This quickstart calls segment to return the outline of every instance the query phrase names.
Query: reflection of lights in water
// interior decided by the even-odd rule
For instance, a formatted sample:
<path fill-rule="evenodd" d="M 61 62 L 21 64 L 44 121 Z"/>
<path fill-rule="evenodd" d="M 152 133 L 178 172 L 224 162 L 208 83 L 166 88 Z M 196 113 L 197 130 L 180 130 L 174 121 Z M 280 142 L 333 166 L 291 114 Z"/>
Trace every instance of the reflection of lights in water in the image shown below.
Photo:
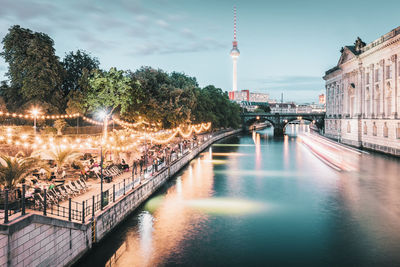
<path fill-rule="evenodd" d="M 233 152 L 223 153 L 215 152 L 214 151 L 213 156 L 246 156 L 249 154 L 239 153 Z"/>
<path fill-rule="evenodd" d="M 261 155 L 260 138 L 260 134 L 257 133 L 256 138 L 255 136 L 256 152 L 256 167 L 258 170 L 261 166 Z"/>
<path fill-rule="evenodd" d="M 349 149 L 343 146 L 333 142 L 314 135 L 308 134 L 302 134 L 299 139 L 302 143 L 308 147 L 311 151 L 316 156 L 322 161 L 331 167 L 337 170 L 354 171 L 358 170 L 358 167 L 356 163 L 359 159 L 360 152 L 352 149 Z"/>
<path fill-rule="evenodd" d="M 270 207 L 262 203 L 258 202 L 241 199 L 227 198 L 208 198 L 206 199 L 200 199 L 188 200 L 185 202 L 186 206 L 199 210 L 206 213 L 217 215 L 237 215 L 253 213 L 257 213 L 266 210 Z"/>
<path fill-rule="evenodd" d="M 163 201 L 164 197 L 162 196 L 157 196 L 152 198 L 146 202 L 144 209 L 150 212 L 151 213 L 155 212 L 158 207 L 160 206 Z"/>
<path fill-rule="evenodd" d="M 211 146 L 225 146 L 229 147 L 230 146 L 234 147 L 241 146 L 255 146 L 252 144 L 214 144 Z"/>
<path fill-rule="evenodd" d="M 216 174 L 224 174 L 230 176 L 250 176 L 255 177 L 253 176 L 269 178 L 274 177 L 308 177 L 309 175 L 308 173 L 304 172 L 304 170 L 300 172 L 295 171 L 267 170 L 214 170 L 215 175 Z"/>
<path fill-rule="evenodd" d="M 210 146 L 209 151 L 209 155 L 210 153 L 209 159 L 212 160 L 212 146 Z"/>
<path fill-rule="evenodd" d="M 224 164 L 228 161 L 226 160 L 205 160 L 205 162 L 210 162 L 215 165 L 219 165 Z"/>
<path fill-rule="evenodd" d="M 284 138 L 283 150 L 284 162 L 286 169 L 288 166 L 290 154 L 289 156 L 289 136 L 285 135 Z"/>
<path fill-rule="evenodd" d="M 178 195 L 181 196 L 182 194 L 182 179 L 180 175 L 178 178 L 177 176 L 176 183 L 176 190 Z"/>
<path fill-rule="evenodd" d="M 145 211 L 139 215 L 139 226 L 140 244 L 141 252 L 145 259 L 146 258 L 151 258 L 148 256 L 150 256 L 152 249 L 152 243 L 153 221 L 153 217 L 149 212 Z"/>

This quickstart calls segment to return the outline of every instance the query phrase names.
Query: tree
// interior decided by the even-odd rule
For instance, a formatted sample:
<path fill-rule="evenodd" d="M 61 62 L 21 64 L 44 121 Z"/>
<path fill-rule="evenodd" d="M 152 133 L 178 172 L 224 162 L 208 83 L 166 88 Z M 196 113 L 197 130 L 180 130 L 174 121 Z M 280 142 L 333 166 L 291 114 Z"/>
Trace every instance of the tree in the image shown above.
<path fill-rule="evenodd" d="M 219 88 L 217 88 L 213 85 L 209 85 L 198 91 L 197 103 L 195 108 L 194 113 L 198 122 L 211 121 L 214 128 L 225 127 L 230 127 L 237 128 L 240 124 L 240 106 L 237 104 L 230 101 L 228 95 Z"/>
<path fill-rule="evenodd" d="M 0 156 L 0 183 L 9 189 L 13 189 L 23 179 L 27 177 L 32 171 L 38 167 L 40 161 L 36 158 L 30 157 L 24 157 L 19 152 L 15 157 L 4 155 Z"/>
<path fill-rule="evenodd" d="M 64 119 L 58 119 L 54 121 L 54 126 L 57 130 L 57 135 L 62 135 L 62 130 L 66 127 L 67 123 Z"/>
<path fill-rule="evenodd" d="M 66 72 L 62 87 L 65 97 L 72 91 L 78 91 L 85 92 L 87 88 L 88 84 L 88 76 L 87 74 L 94 70 L 99 69 L 100 62 L 96 57 L 92 57 L 89 53 L 78 49 L 75 53 L 71 51 L 64 57 L 62 64 Z"/>
<path fill-rule="evenodd" d="M 101 110 L 106 112 L 106 117 L 110 117 L 117 108 L 122 114 L 127 111 L 129 107 L 135 100 L 131 98 L 132 94 L 132 90 L 130 78 L 126 76 L 125 72 L 121 70 L 117 70 L 116 68 L 112 68 L 108 71 L 96 71 L 91 79 L 89 79 L 89 89 L 83 100 L 84 106 L 88 111 L 95 112 Z"/>
<path fill-rule="evenodd" d="M 196 103 L 196 90 L 198 86 L 195 78 L 186 75 L 182 73 L 174 72 L 169 74 L 159 69 L 154 69 L 150 67 L 144 67 L 131 74 L 132 83 L 138 87 L 133 86 L 136 98 L 138 101 L 129 107 L 126 117 L 132 120 L 137 120 L 138 115 L 148 121 L 162 123 L 162 128 L 168 128 L 175 127 L 183 123 L 190 123 L 193 117 L 192 112 Z"/>
<path fill-rule="evenodd" d="M 22 28 L 16 24 L 10 28 L 8 33 L 2 41 L 4 51 L 0 54 L 10 66 L 7 73 L 10 84 L 6 91 L 2 93 L 8 103 L 11 110 L 15 109 L 17 103 L 18 108 L 22 103 L 27 108 L 34 104 L 39 104 L 43 109 L 47 109 L 51 111 L 61 111 L 65 105 L 61 88 L 64 72 L 63 68 L 57 56 L 55 55 L 54 42 L 49 36 L 43 33 L 32 32 L 31 30 Z"/>

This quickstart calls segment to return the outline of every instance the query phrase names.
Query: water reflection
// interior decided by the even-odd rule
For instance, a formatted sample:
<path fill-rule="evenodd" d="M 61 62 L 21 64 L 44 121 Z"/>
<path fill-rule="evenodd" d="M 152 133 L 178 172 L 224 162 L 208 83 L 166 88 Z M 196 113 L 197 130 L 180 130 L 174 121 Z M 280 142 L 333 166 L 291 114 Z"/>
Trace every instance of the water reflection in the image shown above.
<path fill-rule="evenodd" d="M 133 216 L 121 230 L 121 243 L 109 247 L 103 244 L 83 266 L 108 253 L 103 263 L 112 258 L 117 266 L 172 266 L 179 265 L 218 266 L 286 266 L 395 266 L 400 264 L 400 201 L 399 160 L 375 154 L 357 154 L 357 160 L 351 160 L 357 166 L 356 171 L 337 171 L 323 162 L 295 136 L 301 130 L 308 131 L 307 126 L 297 124 L 285 131 L 293 134 L 281 138 L 272 138 L 272 128 L 240 137 L 229 138 L 211 147 L 194 160 L 159 194 L 150 200 L 139 213 Z M 113 235 L 105 243 L 110 244 L 117 238 Z"/>
<path fill-rule="evenodd" d="M 185 172 L 176 179 L 176 185 L 168 189 L 161 201 L 155 201 L 151 208 L 146 205 L 147 210 L 143 211 L 140 215 L 139 226 L 137 230 L 129 239 L 130 244 L 126 252 L 119 259 L 116 263 L 116 266 L 155 266 L 161 264 L 163 259 L 174 253 L 178 253 L 181 242 L 186 238 L 195 238 L 193 237 L 195 227 L 204 223 L 208 217 L 207 213 L 201 212 L 193 208 L 199 205 L 192 199 L 207 199 L 212 196 L 213 177 L 212 172 L 215 160 L 209 160 L 212 156 L 212 149 L 204 153 L 201 159 L 192 161 Z M 205 209 L 208 206 L 205 204 L 201 206 Z M 148 202 L 152 203 L 152 199 Z"/>

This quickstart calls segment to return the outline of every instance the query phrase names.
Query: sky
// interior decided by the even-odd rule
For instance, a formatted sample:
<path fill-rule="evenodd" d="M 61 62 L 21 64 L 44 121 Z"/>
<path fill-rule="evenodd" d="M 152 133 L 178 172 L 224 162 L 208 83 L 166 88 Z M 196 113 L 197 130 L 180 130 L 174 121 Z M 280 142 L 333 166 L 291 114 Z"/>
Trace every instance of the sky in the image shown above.
<path fill-rule="evenodd" d="M 202 87 L 211 84 L 230 92 L 232 86 L 232 63 L 229 53 L 232 47 L 233 31 L 233 7 L 237 5 L 237 31 L 238 47 L 241 53 L 238 62 L 238 88 L 259 92 L 269 93 L 271 98 L 280 100 L 282 92 L 284 101 L 294 101 L 298 103 L 318 102 L 318 95 L 325 92 L 323 76 L 325 71 L 336 65 L 340 55 L 340 48 L 346 45 L 352 45 L 359 35 L 367 44 L 400 25 L 399 15 L 400 1 L 386 0 L 382 3 L 368 0 L 336 1 L 314 0 L 284 0 L 280 1 L 256 0 L 115 0 L 0 0 L 0 39 L 4 38 L 11 26 L 16 24 L 34 31 L 47 33 L 54 41 L 57 55 L 62 59 L 67 52 L 83 49 L 99 59 L 102 69 L 108 69 L 114 66 L 120 69 L 136 70 L 142 66 L 149 66 L 170 72 L 174 71 L 183 72 L 190 76 L 195 76 Z M 0 57 L 0 80 L 6 79 L 7 65 Z"/>

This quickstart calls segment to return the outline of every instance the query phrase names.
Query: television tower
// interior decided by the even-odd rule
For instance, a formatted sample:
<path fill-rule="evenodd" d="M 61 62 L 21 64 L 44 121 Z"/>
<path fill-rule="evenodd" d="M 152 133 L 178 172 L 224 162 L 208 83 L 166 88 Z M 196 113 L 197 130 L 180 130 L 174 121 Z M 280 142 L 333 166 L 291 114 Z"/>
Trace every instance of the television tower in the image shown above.
<path fill-rule="evenodd" d="M 240 53 L 237 46 L 238 44 L 236 37 L 236 6 L 234 6 L 234 39 L 232 43 L 233 46 L 231 50 L 230 55 L 232 57 L 233 63 L 233 86 L 232 91 L 237 91 L 237 60 L 240 54 Z"/>

